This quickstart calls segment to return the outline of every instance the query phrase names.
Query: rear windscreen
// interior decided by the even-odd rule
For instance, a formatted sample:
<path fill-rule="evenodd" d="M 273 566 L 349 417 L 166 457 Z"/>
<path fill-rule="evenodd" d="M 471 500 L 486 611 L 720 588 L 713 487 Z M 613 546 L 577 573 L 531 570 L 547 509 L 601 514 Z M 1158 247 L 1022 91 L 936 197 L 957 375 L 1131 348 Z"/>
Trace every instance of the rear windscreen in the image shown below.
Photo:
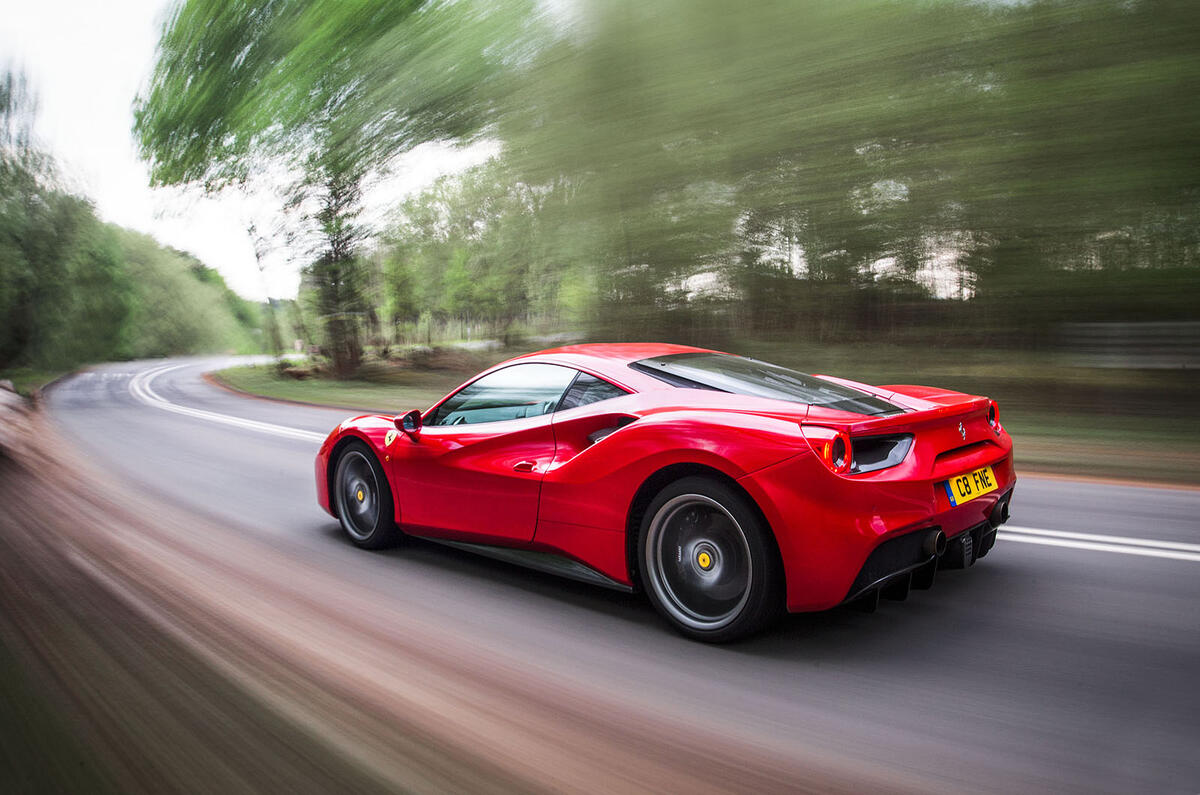
<path fill-rule="evenodd" d="M 868 415 L 899 413 L 902 409 L 870 394 L 780 366 L 744 357 L 716 353 L 697 352 L 665 355 L 632 362 L 631 367 L 678 387 L 714 390 L 801 403 Z"/>

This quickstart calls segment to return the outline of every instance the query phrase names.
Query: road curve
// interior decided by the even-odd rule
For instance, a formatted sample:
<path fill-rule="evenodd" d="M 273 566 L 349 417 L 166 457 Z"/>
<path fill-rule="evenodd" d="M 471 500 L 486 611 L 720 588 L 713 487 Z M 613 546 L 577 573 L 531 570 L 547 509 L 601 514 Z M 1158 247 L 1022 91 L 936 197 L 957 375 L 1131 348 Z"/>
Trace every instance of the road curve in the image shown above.
<path fill-rule="evenodd" d="M 268 539 L 370 590 L 381 622 L 393 611 L 448 623 L 477 637 L 481 655 L 493 647 L 537 670 L 568 673 L 600 693 L 617 693 L 674 719 L 712 728 L 777 754 L 827 758 L 921 789 L 1122 792 L 1195 792 L 1200 790 L 1200 621 L 1200 492 L 1025 477 L 1017 486 L 1012 523 L 990 555 L 971 570 L 941 573 L 934 588 L 866 615 L 845 609 L 788 618 L 771 633 L 731 647 L 709 647 L 674 635 L 640 599 L 577 584 L 420 542 L 383 554 L 363 553 L 344 541 L 335 521 L 316 508 L 311 466 L 317 445 L 347 412 L 248 399 L 214 387 L 200 376 L 228 360 L 208 357 L 103 365 L 60 381 L 47 394 L 48 413 L 75 454 L 188 511 Z"/>

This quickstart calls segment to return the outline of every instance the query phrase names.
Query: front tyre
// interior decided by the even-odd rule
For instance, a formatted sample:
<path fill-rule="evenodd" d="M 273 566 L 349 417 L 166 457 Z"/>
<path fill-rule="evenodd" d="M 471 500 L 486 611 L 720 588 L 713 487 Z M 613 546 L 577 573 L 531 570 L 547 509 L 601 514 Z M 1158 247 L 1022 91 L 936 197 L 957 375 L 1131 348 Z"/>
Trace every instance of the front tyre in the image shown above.
<path fill-rule="evenodd" d="M 643 586 L 657 610 L 679 631 L 689 637 L 710 642 L 727 642 L 758 632 L 779 615 L 783 600 L 783 577 L 774 540 L 761 517 L 743 494 L 715 479 L 689 476 L 666 487 L 653 499 L 643 517 L 640 534 L 640 568 Z"/>
<path fill-rule="evenodd" d="M 334 498 L 339 521 L 353 543 L 362 548 L 378 549 L 394 545 L 400 540 L 400 534 L 395 525 L 392 494 L 385 475 L 375 456 L 365 444 L 355 441 L 348 444 L 339 455 L 333 480 Z"/>

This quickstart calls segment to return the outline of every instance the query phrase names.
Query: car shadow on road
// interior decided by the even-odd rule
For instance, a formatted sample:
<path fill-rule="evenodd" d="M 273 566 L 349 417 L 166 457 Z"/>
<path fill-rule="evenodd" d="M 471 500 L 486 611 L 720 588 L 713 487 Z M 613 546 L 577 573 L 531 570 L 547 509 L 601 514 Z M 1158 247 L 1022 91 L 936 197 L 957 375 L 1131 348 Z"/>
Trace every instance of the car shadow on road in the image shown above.
<path fill-rule="evenodd" d="M 815 664 L 846 664 L 855 658 L 872 661 L 903 656 L 910 661 L 926 657 L 931 663 L 947 663 L 960 640 L 975 636 L 987 619 L 986 612 L 994 610 L 1004 601 L 1003 595 L 1018 588 L 1023 576 L 1019 568 L 1001 559 L 979 561 L 971 569 L 939 572 L 932 590 L 912 591 L 904 601 L 880 600 L 876 612 L 868 613 L 846 604 L 823 612 L 788 614 L 771 630 L 737 644 L 736 651 L 761 657 L 808 661 Z"/>
<path fill-rule="evenodd" d="M 989 558 L 966 570 L 939 572 L 932 590 L 912 590 L 905 601 L 881 600 L 875 613 L 866 613 L 847 605 L 816 613 L 786 614 L 777 624 L 756 636 L 734 643 L 711 647 L 731 654 L 808 661 L 815 664 L 842 662 L 862 654 L 876 660 L 878 655 L 919 652 L 923 648 L 936 657 L 936 649 L 956 633 L 973 631 L 981 614 L 1001 595 L 1018 586 L 1020 571 L 1002 560 Z M 549 608 L 556 602 L 678 639 L 678 635 L 659 617 L 643 595 L 620 592 L 526 568 L 418 538 L 407 538 L 400 547 L 364 554 L 398 560 L 436 571 L 435 577 L 454 576 L 474 581 L 490 589 L 509 588 L 529 598 L 544 600 Z M 353 547 L 338 525 L 329 522 L 321 531 L 332 541 Z M 514 609 L 524 600 L 516 597 Z"/>
<path fill-rule="evenodd" d="M 400 546 L 374 552 L 360 551 L 364 555 L 373 555 L 400 560 L 438 570 L 447 575 L 469 578 L 493 588 L 506 587 L 550 601 L 554 600 L 609 616 L 628 617 L 641 623 L 653 623 L 658 619 L 651 607 L 641 596 L 597 586 L 446 546 L 423 538 L 406 537 Z M 337 524 L 329 524 L 323 530 L 327 536 L 348 547 L 354 547 Z"/>

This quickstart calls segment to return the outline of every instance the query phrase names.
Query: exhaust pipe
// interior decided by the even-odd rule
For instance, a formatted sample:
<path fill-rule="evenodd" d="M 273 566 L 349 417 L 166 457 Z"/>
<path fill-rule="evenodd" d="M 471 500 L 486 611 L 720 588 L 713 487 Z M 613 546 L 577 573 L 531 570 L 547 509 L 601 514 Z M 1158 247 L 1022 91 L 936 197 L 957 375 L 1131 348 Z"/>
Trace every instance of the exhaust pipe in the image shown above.
<path fill-rule="evenodd" d="M 998 501 L 989 515 L 988 522 L 992 528 L 997 528 L 1009 520 L 1009 504 L 1012 496 L 1007 496 Z"/>
<path fill-rule="evenodd" d="M 923 553 L 927 556 L 940 557 L 945 553 L 947 546 L 947 540 L 945 534 L 939 529 L 931 532 L 927 535 L 923 543 L 922 548 Z"/>

